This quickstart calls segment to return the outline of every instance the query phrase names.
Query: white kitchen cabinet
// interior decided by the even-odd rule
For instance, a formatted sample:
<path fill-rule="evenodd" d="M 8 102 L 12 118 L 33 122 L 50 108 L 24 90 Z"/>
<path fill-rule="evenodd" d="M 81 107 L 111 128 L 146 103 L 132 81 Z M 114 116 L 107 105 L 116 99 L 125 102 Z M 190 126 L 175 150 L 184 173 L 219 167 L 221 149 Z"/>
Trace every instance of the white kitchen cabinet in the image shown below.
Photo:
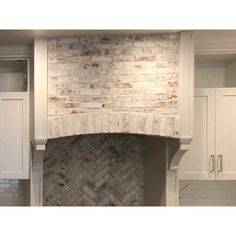
<path fill-rule="evenodd" d="M 210 88 L 208 89 L 196 89 L 195 92 L 194 131 L 194 138 L 189 152 L 185 154 L 181 162 L 180 169 L 180 179 L 203 180 L 215 179 L 222 180 L 236 180 L 236 159 L 235 155 L 236 151 L 236 130 L 235 126 L 236 116 L 236 88 L 218 88 L 216 89 Z"/>
<path fill-rule="evenodd" d="M 0 116 L 0 179 L 29 179 L 29 93 L 25 91 L 25 86 L 17 86 L 24 83 L 18 81 L 22 77 L 14 77 L 14 73 L 12 73 L 12 79 L 10 84 L 4 87 L 3 84 L 6 85 L 5 78 L 5 70 L 1 75 L 1 69 L 0 72 Z M 22 89 L 22 91 L 18 90 Z"/>

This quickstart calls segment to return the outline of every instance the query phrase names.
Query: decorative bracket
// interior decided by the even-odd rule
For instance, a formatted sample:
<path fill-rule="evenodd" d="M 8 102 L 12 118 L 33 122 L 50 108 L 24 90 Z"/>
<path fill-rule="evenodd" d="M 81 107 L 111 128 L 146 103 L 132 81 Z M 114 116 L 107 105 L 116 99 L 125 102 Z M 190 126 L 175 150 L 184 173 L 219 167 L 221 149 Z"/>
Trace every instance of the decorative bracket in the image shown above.
<path fill-rule="evenodd" d="M 40 140 L 34 140 L 31 142 L 32 146 L 32 168 L 41 168 L 41 162 L 43 158 L 43 153 L 46 149 L 46 144 L 47 140 L 42 139 Z"/>
<path fill-rule="evenodd" d="M 173 154 L 170 160 L 169 165 L 169 169 L 172 170 L 177 170 L 179 169 L 179 165 L 182 158 L 185 153 L 190 149 L 190 145 L 192 140 L 191 138 L 186 138 L 188 139 L 180 139 L 179 142 L 177 151 Z"/>
<path fill-rule="evenodd" d="M 46 150 L 46 146 L 47 140 L 45 139 L 39 139 L 41 140 L 37 139 L 39 140 L 33 140 L 32 143 L 33 150 L 40 151 L 44 151 Z"/>

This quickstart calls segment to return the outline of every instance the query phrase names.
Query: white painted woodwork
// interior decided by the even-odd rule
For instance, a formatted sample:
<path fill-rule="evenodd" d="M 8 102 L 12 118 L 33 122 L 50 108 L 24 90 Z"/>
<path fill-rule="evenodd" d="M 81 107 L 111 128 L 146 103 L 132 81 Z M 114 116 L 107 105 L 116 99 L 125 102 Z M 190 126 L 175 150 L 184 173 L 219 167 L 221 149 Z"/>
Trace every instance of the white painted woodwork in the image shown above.
<path fill-rule="evenodd" d="M 167 168 L 166 175 L 166 206 L 178 206 L 179 204 L 179 186 L 178 175 L 178 171 L 168 170 Z"/>
<path fill-rule="evenodd" d="M 31 47 L 27 45 L 1 45 L 0 48 L 0 58 L 29 58 L 31 53 Z"/>
<path fill-rule="evenodd" d="M 215 178 L 215 172 L 209 171 L 211 159 L 211 155 L 215 155 L 215 146 L 214 142 L 215 134 L 215 90 L 211 89 L 195 89 L 195 102 L 194 110 L 195 108 L 194 127 L 194 136 L 193 140 L 191 144 L 191 148 L 188 153 L 186 153 L 181 162 L 180 173 L 180 179 L 209 179 Z"/>
<path fill-rule="evenodd" d="M 236 117 L 236 88 L 222 88 L 212 89 L 208 89 L 197 89 L 195 100 L 195 136 L 193 140 L 191 150 L 186 155 L 181 163 L 180 174 L 180 179 L 199 180 L 207 180 L 211 179 L 224 180 L 236 180 L 236 158 L 235 160 L 236 147 L 235 143 L 236 137 L 236 130 L 234 129 Z"/>
<path fill-rule="evenodd" d="M 193 116 L 194 108 L 193 110 L 194 94 L 194 43 L 193 32 L 182 32 L 181 35 L 181 40 L 180 51 L 181 49 L 180 58 L 180 82 L 179 87 L 180 85 L 179 91 L 180 89 L 179 103 L 180 125 L 180 139 L 192 139 L 193 131 Z"/>
<path fill-rule="evenodd" d="M 28 93 L 20 92 L 14 92 L 10 93 L 0 93 L 0 154 L 0 179 L 25 179 L 29 178 L 29 129 L 28 116 L 29 112 L 28 107 Z"/>
<path fill-rule="evenodd" d="M 47 134 L 48 133 L 47 126 L 48 117 L 47 112 L 48 97 L 47 94 L 47 38 L 35 38 L 33 45 L 33 58 L 31 58 L 34 65 L 31 70 L 33 83 L 30 87 L 31 102 L 31 106 L 34 110 L 31 116 L 31 127 L 35 130 L 31 131 L 32 141 L 32 156 L 30 178 L 30 206 L 42 206 L 42 192 L 43 170 L 43 152 L 46 148 Z"/>
<path fill-rule="evenodd" d="M 42 206 L 43 204 L 43 155 L 44 151 L 40 151 L 36 150 L 36 145 L 32 145 L 33 147 L 33 154 L 32 152 L 33 159 L 31 165 L 31 169 L 30 188 L 30 205 L 33 206 Z"/>
<path fill-rule="evenodd" d="M 201 32 L 203 35 L 200 38 L 197 32 L 196 34 L 197 36 L 195 42 L 195 53 L 198 54 L 229 54 L 236 53 L 236 46 L 235 35 L 229 35 L 229 32 L 221 31 L 216 32 L 218 33 L 213 33 L 210 31 L 206 32 Z M 208 33 L 213 34 L 209 37 L 203 34 L 205 33 L 206 34 Z M 235 33 L 232 30 L 231 33 Z"/>
<path fill-rule="evenodd" d="M 236 131 L 235 127 L 236 117 L 236 88 L 227 88 L 223 89 L 216 89 L 216 178 L 224 180 L 229 179 L 236 180 L 236 160 L 235 156 L 236 150 Z M 221 156 L 222 154 L 222 168 L 221 165 Z"/>
<path fill-rule="evenodd" d="M 179 166 L 182 156 L 189 150 L 192 139 L 193 131 L 193 116 L 194 108 L 193 110 L 194 90 L 194 41 L 193 32 L 181 32 L 180 49 L 180 71 L 179 94 L 179 114 L 180 118 L 179 125 L 179 137 L 180 141 L 178 150 L 176 152 L 172 157 L 169 164 L 169 169 L 175 171 L 179 170 Z"/>
<path fill-rule="evenodd" d="M 34 43 L 34 89 L 35 87 L 34 94 L 34 140 L 47 140 L 47 122 L 48 118 L 47 111 L 48 98 L 47 93 L 47 38 L 35 38 Z"/>

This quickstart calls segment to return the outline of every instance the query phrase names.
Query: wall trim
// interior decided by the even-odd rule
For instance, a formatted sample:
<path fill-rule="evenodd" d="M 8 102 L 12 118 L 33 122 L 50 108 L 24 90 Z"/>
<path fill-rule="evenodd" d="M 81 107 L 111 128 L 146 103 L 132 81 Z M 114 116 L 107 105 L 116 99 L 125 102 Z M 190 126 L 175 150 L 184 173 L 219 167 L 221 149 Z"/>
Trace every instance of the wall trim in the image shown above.
<path fill-rule="evenodd" d="M 219 39 L 214 38 L 213 39 L 197 40 L 196 39 L 195 48 L 195 53 L 198 54 L 232 54 L 236 53 L 236 43 L 235 38 L 228 38 L 217 40 Z"/>
<path fill-rule="evenodd" d="M 193 32 L 181 32 L 180 59 L 180 86 L 179 98 L 180 104 L 179 103 L 180 125 L 180 139 L 184 139 L 188 138 L 191 139 L 193 134 L 193 128 L 194 106 L 194 49 Z"/>
<path fill-rule="evenodd" d="M 180 165 L 180 162 L 184 154 L 188 151 L 189 151 L 190 147 L 190 146 L 192 139 L 180 139 L 179 142 L 179 147 L 177 151 L 172 157 L 169 164 L 169 169 L 172 170 L 178 170 Z"/>
<path fill-rule="evenodd" d="M 180 90 L 179 94 L 180 100 L 179 98 L 180 103 L 179 105 L 180 123 L 179 146 L 176 152 L 172 156 L 169 163 L 169 170 L 178 170 L 180 162 L 184 154 L 190 149 L 190 145 L 193 137 L 194 105 L 194 47 L 193 32 L 182 32 L 181 35 L 180 58 Z"/>
<path fill-rule="evenodd" d="M 25 58 L 23 57 L 29 58 L 31 55 L 31 46 L 25 45 L 6 45 L 4 46 L 0 46 L 0 58 L 7 58 L 16 57 Z"/>
<path fill-rule="evenodd" d="M 47 138 L 47 127 L 48 115 L 47 111 L 48 101 L 47 85 L 48 81 L 47 76 L 47 38 L 35 38 L 34 43 L 34 135 L 34 139 L 37 140 L 46 140 Z"/>
<path fill-rule="evenodd" d="M 33 148 L 38 151 L 46 150 L 46 146 L 47 140 L 45 139 L 42 139 L 38 140 L 33 140 L 31 141 L 32 145 Z"/>
<path fill-rule="evenodd" d="M 196 68 L 210 68 L 208 67 L 215 68 L 220 68 L 225 67 L 226 63 L 227 62 L 196 62 L 195 65 Z"/>
<path fill-rule="evenodd" d="M 33 122 L 34 126 L 34 136 L 32 142 L 31 141 L 32 147 L 31 174 L 30 183 L 30 206 L 42 206 L 43 199 L 42 195 L 43 169 L 43 158 L 44 152 L 46 148 L 47 134 L 47 119 L 48 121 L 47 112 L 48 97 L 47 94 L 47 38 L 35 38 L 33 43 L 34 47 L 33 53 L 34 57 L 34 89 L 33 93 L 34 111 L 34 118 Z"/>

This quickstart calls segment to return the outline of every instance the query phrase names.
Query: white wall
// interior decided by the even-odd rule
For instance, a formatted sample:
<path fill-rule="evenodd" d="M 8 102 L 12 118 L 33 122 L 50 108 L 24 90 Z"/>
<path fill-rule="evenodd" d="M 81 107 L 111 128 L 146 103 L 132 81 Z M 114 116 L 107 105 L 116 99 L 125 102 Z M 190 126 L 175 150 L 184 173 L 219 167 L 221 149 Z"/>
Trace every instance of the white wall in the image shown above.
<path fill-rule="evenodd" d="M 212 63 L 197 63 L 195 67 L 195 88 L 210 88 L 225 87 L 225 82 L 226 68 L 225 63 L 221 63 L 216 62 Z"/>

